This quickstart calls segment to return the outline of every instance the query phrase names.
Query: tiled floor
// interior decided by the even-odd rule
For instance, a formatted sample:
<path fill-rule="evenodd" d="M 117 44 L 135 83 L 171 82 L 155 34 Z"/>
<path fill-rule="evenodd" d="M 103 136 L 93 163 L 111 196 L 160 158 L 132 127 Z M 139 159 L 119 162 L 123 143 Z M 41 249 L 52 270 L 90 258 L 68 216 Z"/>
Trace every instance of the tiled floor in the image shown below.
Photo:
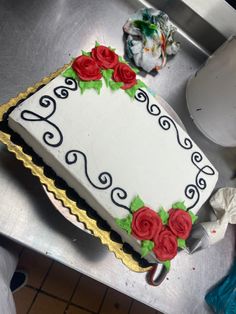
<path fill-rule="evenodd" d="M 26 271 L 29 276 L 27 286 L 15 293 L 14 297 L 16 305 L 17 314 L 90 314 L 156 314 L 160 312 L 158 312 L 94 280 L 62 265 L 46 257 L 27 249 L 22 249 L 19 262 L 18 268 Z"/>

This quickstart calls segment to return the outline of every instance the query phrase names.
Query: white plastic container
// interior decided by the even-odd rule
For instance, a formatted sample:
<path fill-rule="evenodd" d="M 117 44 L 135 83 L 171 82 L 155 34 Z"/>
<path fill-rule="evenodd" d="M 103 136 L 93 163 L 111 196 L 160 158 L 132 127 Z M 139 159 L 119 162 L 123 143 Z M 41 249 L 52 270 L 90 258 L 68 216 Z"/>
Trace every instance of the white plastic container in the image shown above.
<path fill-rule="evenodd" d="M 205 64 L 196 72 L 194 76 L 189 79 L 186 92 L 187 104 L 190 114 L 194 122 L 201 131 L 206 136 L 214 142 L 225 147 L 236 147 L 236 38 L 234 35 L 224 43 L 213 55 L 209 57 Z"/>

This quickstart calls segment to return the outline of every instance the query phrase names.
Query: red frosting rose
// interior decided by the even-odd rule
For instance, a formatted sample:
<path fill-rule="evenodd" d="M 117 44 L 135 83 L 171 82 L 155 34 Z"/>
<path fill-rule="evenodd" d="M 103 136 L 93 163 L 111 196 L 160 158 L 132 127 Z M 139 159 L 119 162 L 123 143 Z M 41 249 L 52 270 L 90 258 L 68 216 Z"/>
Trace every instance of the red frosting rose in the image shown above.
<path fill-rule="evenodd" d="M 115 67 L 115 66 L 118 62 L 118 55 L 116 54 L 110 49 L 104 46 L 100 45 L 100 46 L 93 48 L 91 53 L 93 58 L 101 68 L 106 69 L 111 69 Z"/>
<path fill-rule="evenodd" d="M 190 232 L 192 228 L 192 221 L 191 217 L 188 212 L 186 212 L 180 209 L 171 209 L 169 212 L 169 219 L 168 223 L 169 227 L 174 234 L 178 237 L 185 240 L 186 239 L 189 237 Z"/>
<path fill-rule="evenodd" d="M 101 79 L 102 75 L 101 76 L 100 70 L 97 64 L 94 59 L 88 56 L 86 56 L 82 55 L 82 56 L 77 57 L 74 61 L 72 65 L 73 70 L 75 71 L 80 79 L 84 81 L 98 80 Z"/>
<path fill-rule="evenodd" d="M 160 261 L 164 261 L 172 259 L 176 256 L 177 252 L 177 247 L 178 247 L 177 243 L 177 239 L 175 235 L 169 230 L 166 227 L 165 229 L 161 231 L 159 235 L 155 235 L 155 236 L 153 240 L 155 245 L 153 250 L 156 256 Z"/>
<path fill-rule="evenodd" d="M 132 225 L 132 235 L 136 237 L 137 239 L 142 240 L 150 240 L 157 234 L 159 234 L 162 228 L 162 222 L 160 217 L 151 209 L 147 207 L 142 207 L 142 208 L 138 210 L 133 214 Z"/>
<path fill-rule="evenodd" d="M 115 65 L 113 76 L 113 80 L 117 82 L 122 82 L 125 84 L 120 88 L 124 89 L 128 89 L 135 85 L 137 82 L 136 78 L 136 74 L 127 64 L 119 62 L 116 66 Z"/>

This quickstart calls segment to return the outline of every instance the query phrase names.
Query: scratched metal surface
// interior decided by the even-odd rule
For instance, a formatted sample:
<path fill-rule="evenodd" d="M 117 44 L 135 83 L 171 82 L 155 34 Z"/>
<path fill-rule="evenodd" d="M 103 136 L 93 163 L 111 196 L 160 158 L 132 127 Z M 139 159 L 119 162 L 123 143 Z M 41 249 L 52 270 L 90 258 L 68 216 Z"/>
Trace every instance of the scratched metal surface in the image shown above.
<path fill-rule="evenodd" d="M 228 228 L 225 239 L 213 247 L 190 256 L 182 252 L 173 262 L 173 266 L 167 280 L 158 288 L 149 287 L 145 282 L 145 275 L 131 272 L 119 261 L 96 239 L 78 229 L 56 212 L 37 180 L 1 145 L 0 150 L 0 229 L 1 233 L 14 240 L 51 257 L 144 303 L 165 313 L 185 314 L 194 313 L 209 313 L 210 311 L 204 302 L 204 296 L 207 290 L 227 273 L 233 260 L 234 248 L 234 230 L 232 226 Z M 123 48 L 122 26 L 131 13 L 144 5 L 137 0 L 109 0 L 86 0 L 53 0 L 49 1 L 23 0 L 0 0 L 0 103 L 4 102 L 38 81 L 43 77 L 66 63 L 82 49 L 90 49 L 95 40 L 116 47 L 118 52 L 122 54 Z M 193 139 L 202 149 L 220 172 L 220 176 L 217 186 L 236 186 L 236 180 L 231 178 L 235 168 L 236 150 L 222 148 L 208 141 L 194 126 L 187 111 L 185 97 L 185 87 L 187 78 L 206 60 L 207 55 L 200 46 L 180 30 L 178 36 L 182 48 L 179 54 L 169 62 L 166 68 L 156 76 L 147 76 L 143 79 L 176 110 Z M 201 210 L 201 219 L 209 218 L 211 211 Z M 192 19 L 186 19 L 186 30 Z M 156 5 L 162 6 L 163 1 L 155 1 Z M 218 35 L 219 42 L 223 39 Z M 207 32 L 203 35 L 208 36 Z"/>

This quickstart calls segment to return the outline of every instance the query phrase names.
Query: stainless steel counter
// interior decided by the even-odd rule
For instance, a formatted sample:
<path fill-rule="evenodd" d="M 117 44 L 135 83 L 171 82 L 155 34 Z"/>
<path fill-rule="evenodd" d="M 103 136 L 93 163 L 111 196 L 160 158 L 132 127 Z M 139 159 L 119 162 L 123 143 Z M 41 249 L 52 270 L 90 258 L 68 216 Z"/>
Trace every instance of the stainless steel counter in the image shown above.
<path fill-rule="evenodd" d="M 194 0 L 196 1 L 188 0 L 181 0 L 185 3 L 193 10 L 203 18 L 206 20 L 215 28 L 222 34 L 227 37 L 231 36 L 236 34 L 236 10 L 231 6 L 224 0 Z M 234 2 L 235 5 L 235 1 Z"/>
<path fill-rule="evenodd" d="M 53 258 L 70 267 L 75 269 L 165 313 L 185 314 L 210 312 L 204 301 L 205 292 L 227 273 L 233 260 L 234 248 L 234 231 L 232 225 L 228 229 L 225 239 L 213 247 L 190 256 L 182 252 L 173 262 L 173 267 L 168 277 L 159 288 L 153 288 L 145 283 L 145 274 L 137 274 L 130 271 L 119 261 L 96 239 L 78 229 L 68 222 L 53 208 L 38 181 L 1 145 L 0 158 L 0 232 L 12 239 Z M 116 47 L 119 53 L 123 52 L 122 26 L 129 15 L 142 6 L 145 1 L 105 0 L 69 0 L 43 0 L 39 1 L 33 0 L 0 0 L 0 103 L 4 102 L 70 60 L 72 56 L 79 54 L 81 49 L 90 49 L 95 40 Z M 154 77 L 150 75 L 143 78 L 151 88 L 168 101 L 179 114 L 191 136 L 203 150 L 220 172 L 218 187 L 227 185 L 236 186 L 236 179 L 230 179 L 235 169 L 236 149 L 224 149 L 208 141 L 194 126 L 187 111 L 185 99 L 185 86 L 187 78 L 205 61 L 207 54 L 203 52 L 210 49 L 201 47 L 181 30 L 177 35 L 182 47 L 180 53 L 169 62 L 165 69 Z M 210 212 L 207 207 L 201 213 L 201 218 L 209 218 Z M 219 44 L 224 39 L 220 34 L 215 33 Z M 162 5 L 163 1 L 155 1 L 156 5 Z M 186 19 L 186 29 L 191 21 Z M 209 36 L 205 31 L 204 36 Z"/>

